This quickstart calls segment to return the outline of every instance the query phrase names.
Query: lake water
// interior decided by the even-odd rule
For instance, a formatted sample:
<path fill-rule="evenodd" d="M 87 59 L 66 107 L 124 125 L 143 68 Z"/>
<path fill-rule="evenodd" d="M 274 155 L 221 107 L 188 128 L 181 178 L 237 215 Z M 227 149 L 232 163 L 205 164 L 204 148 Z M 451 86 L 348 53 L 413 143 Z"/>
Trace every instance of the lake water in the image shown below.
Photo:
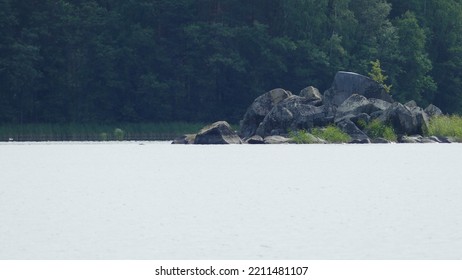
<path fill-rule="evenodd" d="M 0 259 L 462 259 L 462 144 L 322 145 L 247 145 L 211 146 L 171 145 L 165 142 L 123 142 L 115 143 L 0 143 Z"/>

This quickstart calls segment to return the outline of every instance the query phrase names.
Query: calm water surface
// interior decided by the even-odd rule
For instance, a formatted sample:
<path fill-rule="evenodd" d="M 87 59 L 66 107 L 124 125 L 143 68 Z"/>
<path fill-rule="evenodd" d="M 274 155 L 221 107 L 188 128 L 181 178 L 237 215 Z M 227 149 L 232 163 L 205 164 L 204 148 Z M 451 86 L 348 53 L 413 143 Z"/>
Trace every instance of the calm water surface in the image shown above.
<path fill-rule="evenodd" d="M 291 145 L 179 146 L 161 142 L 124 142 L 120 143 L 0 143 L 0 259 L 462 259 L 462 186 L 461 182 L 462 144 L 396 145 Z"/>

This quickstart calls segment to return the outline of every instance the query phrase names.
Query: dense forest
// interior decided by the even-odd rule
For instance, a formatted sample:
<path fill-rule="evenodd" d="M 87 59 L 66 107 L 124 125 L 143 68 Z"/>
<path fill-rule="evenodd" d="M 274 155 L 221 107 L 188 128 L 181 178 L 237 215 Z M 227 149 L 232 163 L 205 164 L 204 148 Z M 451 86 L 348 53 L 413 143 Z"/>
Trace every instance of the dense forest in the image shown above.
<path fill-rule="evenodd" d="M 313 85 L 322 91 L 328 88 L 336 72 L 344 70 L 367 74 L 371 68 L 371 61 L 379 60 L 395 99 L 399 101 L 415 100 L 421 107 L 433 102 L 447 113 L 462 113 L 462 0 L 174 0 L 0 0 L 0 123 L 89 123 L 195 121 L 211 121 L 222 119 L 236 123 L 255 97 L 273 88 L 281 87 L 297 93 L 306 86 Z"/>

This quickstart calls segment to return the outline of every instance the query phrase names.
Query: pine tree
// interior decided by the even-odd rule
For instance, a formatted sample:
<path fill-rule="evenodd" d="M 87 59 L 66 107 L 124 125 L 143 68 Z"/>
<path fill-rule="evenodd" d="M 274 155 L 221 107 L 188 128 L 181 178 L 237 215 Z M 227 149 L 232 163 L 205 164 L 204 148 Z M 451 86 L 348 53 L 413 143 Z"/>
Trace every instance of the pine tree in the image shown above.
<path fill-rule="evenodd" d="M 379 59 L 374 61 L 371 61 L 370 63 L 372 67 L 371 70 L 371 72 L 369 72 L 369 77 L 370 77 L 375 81 L 381 85 L 382 85 L 386 92 L 389 93 L 390 93 L 392 86 L 393 85 L 386 85 L 385 82 L 388 78 L 388 76 L 384 75 L 382 70 L 381 67 Z"/>

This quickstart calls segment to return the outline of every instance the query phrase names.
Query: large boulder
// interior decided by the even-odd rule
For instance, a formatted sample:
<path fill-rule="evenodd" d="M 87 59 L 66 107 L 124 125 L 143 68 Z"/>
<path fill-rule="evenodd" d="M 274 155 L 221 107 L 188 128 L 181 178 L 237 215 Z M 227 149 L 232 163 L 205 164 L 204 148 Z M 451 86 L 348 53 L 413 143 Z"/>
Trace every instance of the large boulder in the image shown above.
<path fill-rule="evenodd" d="M 392 104 L 392 103 L 385 101 L 381 99 L 370 98 L 368 99 L 371 104 L 373 108 L 371 113 L 378 111 L 384 111 L 388 109 Z"/>
<path fill-rule="evenodd" d="M 273 107 L 292 95 L 290 92 L 280 88 L 274 89 L 256 98 L 247 110 L 240 124 L 240 135 L 244 138 L 248 138 L 254 135 L 258 127 L 265 117 L 271 111 Z"/>
<path fill-rule="evenodd" d="M 381 114 L 378 119 L 383 122 L 391 124 L 397 134 L 405 135 L 424 134 L 424 132 L 428 126 L 428 117 L 426 113 L 419 107 L 413 107 L 411 108 L 400 103 L 396 102 Z"/>
<path fill-rule="evenodd" d="M 411 111 L 413 115 L 416 119 L 417 130 L 419 134 L 425 134 L 426 131 L 428 131 L 429 123 L 429 118 L 426 112 L 421 108 L 417 106 L 410 108 Z"/>
<path fill-rule="evenodd" d="M 302 92 L 298 95 L 305 98 L 313 105 L 317 106 L 322 104 L 322 96 L 318 89 L 312 86 L 310 86 L 300 91 Z"/>
<path fill-rule="evenodd" d="M 349 119 L 353 118 L 363 113 L 370 114 L 373 107 L 370 101 L 366 97 L 357 94 L 353 94 L 348 98 L 337 108 L 335 118 L 336 123 Z"/>
<path fill-rule="evenodd" d="M 416 119 L 418 128 L 421 128 L 420 132 L 423 133 L 428 129 L 430 116 L 431 117 L 432 116 L 434 115 L 438 115 L 442 114 L 441 110 L 437 107 L 433 105 L 429 105 L 425 110 L 418 106 L 416 102 L 413 100 L 410 101 L 404 104 L 412 112 Z M 431 114 L 431 116 L 428 115 L 427 110 Z"/>
<path fill-rule="evenodd" d="M 310 101 L 306 98 L 294 95 L 281 102 L 271 110 L 261 123 L 256 132 L 259 135 L 263 137 L 273 134 L 272 131 L 280 131 L 287 132 L 290 130 L 309 129 L 315 126 L 321 126 L 326 125 L 329 121 L 327 114 L 326 107 L 324 106 L 317 107 L 310 104 Z"/>
<path fill-rule="evenodd" d="M 424 111 L 426 112 L 429 117 L 430 118 L 431 118 L 435 116 L 439 116 L 443 115 L 443 113 L 441 109 L 436 106 L 432 104 L 430 104 Z"/>
<path fill-rule="evenodd" d="M 380 99 L 392 103 L 394 102 L 391 96 L 385 91 L 384 87 L 379 84 L 370 78 L 356 73 L 350 72 L 345 72 L 341 71 L 336 74 L 333 82 L 332 87 L 324 93 L 324 104 L 331 104 L 335 106 L 339 106 L 349 97 L 354 94 L 358 94 L 366 97 L 367 98 L 371 98 Z"/>
<path fill-rule="evenodd" d="M 351 137 L 353 143 L 370 143 L 370 140 L 368 136 L 355 125 L 352 121 L 348 120 L 343 120 L 337 124 L 337 127 L 347 134 Z"/>
<path fill-rule="evenodd" d="M 201 129 L 199 133 L 196 135 L 195 139 L 194 144 L 242 144 L 242 141 L 235 131 L 233 131 L 229 124 L 225 121 L 218 121 Z"/>

